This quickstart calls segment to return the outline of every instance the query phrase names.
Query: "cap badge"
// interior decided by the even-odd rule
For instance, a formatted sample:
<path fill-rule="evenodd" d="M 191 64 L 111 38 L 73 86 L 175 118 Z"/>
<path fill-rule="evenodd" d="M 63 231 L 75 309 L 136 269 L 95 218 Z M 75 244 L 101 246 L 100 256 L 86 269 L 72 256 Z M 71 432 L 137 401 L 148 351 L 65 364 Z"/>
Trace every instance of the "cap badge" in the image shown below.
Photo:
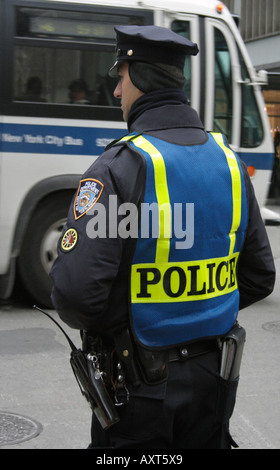
<path fill-rule="evenodd" d="M 134 53 L 135 52 L 131 49 L 127 51 L 127 55 L 131 57 Z"/>

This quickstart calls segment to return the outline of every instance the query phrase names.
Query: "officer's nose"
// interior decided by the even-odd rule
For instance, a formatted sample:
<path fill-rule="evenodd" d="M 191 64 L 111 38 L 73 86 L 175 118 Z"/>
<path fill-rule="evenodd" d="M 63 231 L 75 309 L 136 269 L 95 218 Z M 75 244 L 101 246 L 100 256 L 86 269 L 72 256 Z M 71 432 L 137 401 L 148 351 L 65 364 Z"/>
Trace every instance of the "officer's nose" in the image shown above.
<path fill-rule="evenodd" d="M 119 81 L 114 91 L 114 97 L 117 99 L 121 99 L 122 95 L 122 93 L 120 81 Z"/>

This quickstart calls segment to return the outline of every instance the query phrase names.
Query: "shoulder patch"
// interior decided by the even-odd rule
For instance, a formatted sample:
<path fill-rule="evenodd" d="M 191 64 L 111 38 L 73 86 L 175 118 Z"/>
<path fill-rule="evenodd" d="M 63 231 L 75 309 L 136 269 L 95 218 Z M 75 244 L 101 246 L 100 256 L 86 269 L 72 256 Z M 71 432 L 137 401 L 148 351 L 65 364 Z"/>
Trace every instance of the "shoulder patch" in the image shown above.
<path fill-rule="evenodd" d="M 71 228 L 67 230 L 62 237 L 61 244 L 61 249 L 65 252 L 71 251 L 75 246 L 78 240 L 78 235 L 76 230 L 72 228 Z"/>
<path fill-rule="evenodd" d="M 77 193 L 74 203 L 74 215 L 76 220 L 84 215 L 95 205 L 102 193 L 104 186 L 100 181 L 93 179 L 85 179 L 80 181 L 79 187 Z"/>

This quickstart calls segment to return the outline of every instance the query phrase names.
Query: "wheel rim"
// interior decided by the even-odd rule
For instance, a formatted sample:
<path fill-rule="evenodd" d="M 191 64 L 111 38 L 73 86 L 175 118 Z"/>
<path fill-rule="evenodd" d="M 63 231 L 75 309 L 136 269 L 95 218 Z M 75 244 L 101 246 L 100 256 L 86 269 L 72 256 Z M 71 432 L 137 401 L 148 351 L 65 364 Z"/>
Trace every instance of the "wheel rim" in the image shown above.
<path fill-rule="evenodd" d="M 66 222 L 66 218 L 64 218 L 57 221 L 49 227 L 44 236 L 42 240 L 40 251 L 40 256 L 42 265 L 47 274 L 48 274 L 57 256 L 57 244 L 59 239 L 61 235 L 62 230 Z"/>

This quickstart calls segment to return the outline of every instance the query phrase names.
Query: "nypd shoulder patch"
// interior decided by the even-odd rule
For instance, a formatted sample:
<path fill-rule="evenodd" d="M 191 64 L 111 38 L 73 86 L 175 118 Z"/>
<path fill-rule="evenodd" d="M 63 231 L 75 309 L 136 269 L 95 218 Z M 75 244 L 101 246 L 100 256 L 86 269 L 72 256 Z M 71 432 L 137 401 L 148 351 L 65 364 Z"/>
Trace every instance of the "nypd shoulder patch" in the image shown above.
<path fill-rule="evenodd" d="M 80 181 L 79 187 L 77 193 L 74 203 L 74 215 L 76 220 L 86 214 L 96 203 L 100 197 L 103 190 L 104 186 L 100 181 L 93 179 L 85 179 Z"/>

